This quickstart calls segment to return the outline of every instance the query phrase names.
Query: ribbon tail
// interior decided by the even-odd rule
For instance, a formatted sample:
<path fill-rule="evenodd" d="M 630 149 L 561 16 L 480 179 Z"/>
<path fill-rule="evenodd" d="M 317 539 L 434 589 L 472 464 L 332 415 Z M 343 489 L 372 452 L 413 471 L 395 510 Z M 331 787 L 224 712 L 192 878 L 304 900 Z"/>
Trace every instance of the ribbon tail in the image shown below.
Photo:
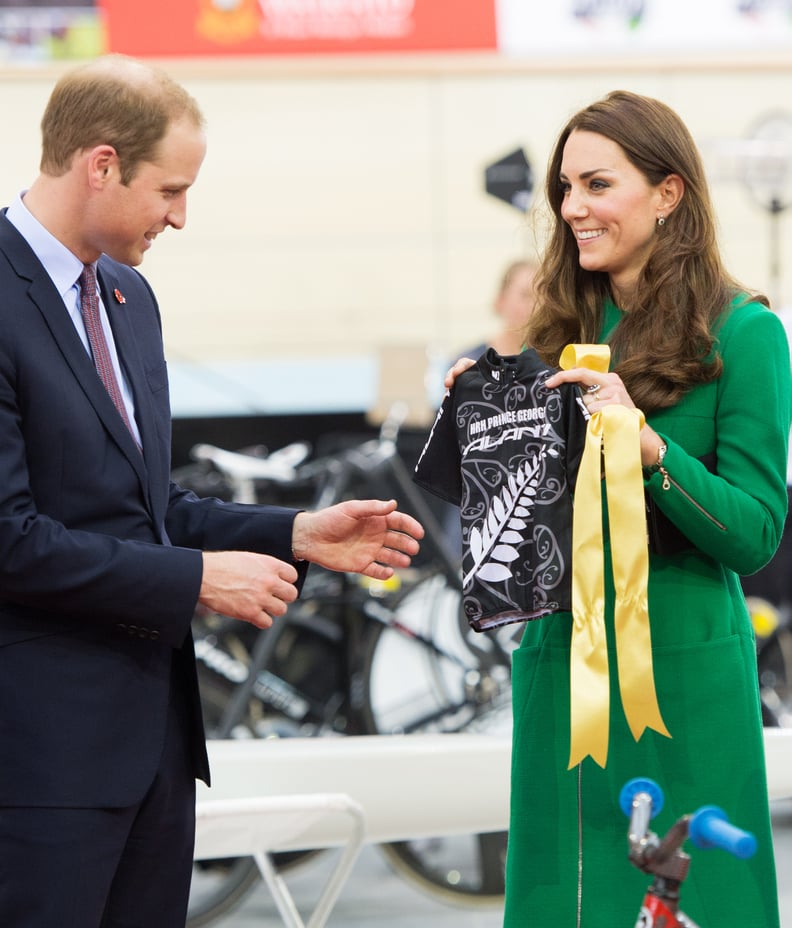
<path fill-rule="evenodd" d="M 603 769 L 607 760 L 609 732 L 610 699 L 608 677 L 608 660 L 604 624 L 596 614 L 574 616 L 570 677 L 571 703 L 571 732 L 569 769 L 580 763 L 586 756 L 590 756 Z"/>
<path fill-rule="evenodd" d="M 605 458 L 608 510 L 612 538 L 619 540 L 612 545 L 613 576 L 616 596 L 614 621 L 620 694 L 626 718 L 634 739 L 638 741 L 647 728 L 670 737 L 660 711 L 655 688 L 647 591 L 648 587 L 648 550 L 646 540 L 646 521 L 640 460 L 633 451 L 640 444 L 639 431 L 643 424 L 643 415 L 636 411 L 612 406 L 604 418 L 603 437 L 607 450 Z"/>
<path fill-rule="evenodd" d="M 602 768 L 606 764 L 608 747 L 610 703 L 607 645 L 604 617 L 604 573 L 600 468 L 601 444 L 601 424 L 596 414 L 590 421 L 577 479 L 573 515 L 572 636 L 570 654 L 570 769 L 582 761 L 584 757 L 591 756 Z"/>
<path fill-rule="evenodd" d="M 638 741 L 647 728 L 665 736 L 671 737 L 662 717 L 655 688 L 647 603 L 645 599 L 641 602 L 626 600 L 617 606 L 615 618 L 617 633 L 617 658 L 621 697 L 626 718 L 634 739 Z"/>
<path fill-rule="evenodd" d="M 585 445 L 577 477 L 573 515 L 572 602 L 573 627 L 570 654 L 570 770 L 589 755 L 601 767 L 605 767 L 608 750 L 610 707 L 609 667 L 604 612 L 604 571 L 601 474 L 602 422 L 599 413 L 589 419 Z M 572 345 L 565 346 L 559 362 L 562 368 L 585 367 L 605 373 L 608 369 L 611 349 L 606 345 Z"/>

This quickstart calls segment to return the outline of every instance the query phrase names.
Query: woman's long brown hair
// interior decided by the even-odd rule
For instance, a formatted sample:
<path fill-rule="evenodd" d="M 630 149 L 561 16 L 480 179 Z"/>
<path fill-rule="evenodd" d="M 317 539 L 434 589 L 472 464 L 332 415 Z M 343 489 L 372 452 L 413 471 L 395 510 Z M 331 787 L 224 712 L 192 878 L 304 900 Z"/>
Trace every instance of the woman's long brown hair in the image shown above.
<path fill-rule="evenodd" d="M 693 139 L 677 113 L 659 101 L 624 91 L 615 91 L 574 115 L 559 135 L 548 165 L 545 194 L 551 213 L 551 228 L 537 282 L 538 302 L 527 332 L 528 341 L 546 362 L 556 364 L 566 343 L 596 343 L 602 326 L 604 301 L 612 295 L 607 272 L 590 272 L 580 268 L 576 238 L 560 215 L 564 195 L 560 182 L 563 148 L 573 130 L 596 132 L 617 143 L 650 185 L 657 185 L 670 174 L 678 174 L 684 182 L 684 196 L 662 226 L 656 229 L 655 245 L 643 269 L 626 312 L 610 342 L 613 362 L 635 404 L 645 412 L 674 405 L 690 387 L 718 378 L 722 366 L 713 329 L 719 315 L 742 288 L 724 269 L 718 250 L 715 219 L 701 159 Z M 766 297 L 756 294 L 752 297 L 768 305 Z"/>

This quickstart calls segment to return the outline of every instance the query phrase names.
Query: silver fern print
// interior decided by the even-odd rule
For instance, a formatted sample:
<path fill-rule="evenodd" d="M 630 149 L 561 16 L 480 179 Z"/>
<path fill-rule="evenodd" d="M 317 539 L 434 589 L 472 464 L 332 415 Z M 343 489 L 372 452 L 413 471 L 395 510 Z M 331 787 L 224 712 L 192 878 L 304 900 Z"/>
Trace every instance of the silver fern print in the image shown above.
<path fill-rule="evenodd" d="M 542 449 L 532 460 L 524 462 L 518 469 L 517 474 L 507 474 L 507 484 L 496 497 L 491 500 L 487 514 L 480 527 L 476 524 L 469 530 L 468 543 L 473 563 L 463 579 L 463 587 L 468 589 L 475 575 L 481 580 L 498 582 L 513 578 L 510 565 L 519 558 L 519 545 L 524 541 L 524 533 L 530 523 L 531 510 L 537 493 L 535 483 L 537 475 L 540 471 L 540 457 L 547 453 L 557 456 L 555 449 Z"/>
<path fill-rule="evenodd" d="M 466 616 L 474 627 L 487 628 L 508 622 L 531 619 L 568 607 L 571 531 L 571 496 L 566 466 L 564 425 L 565 408 L 559 391 L 548 391 L 543 385 L 547 372 L 531 381 L 491 385 L 478 397 L 461 403 L 456 410 L 457 433 L 464 437 L 461 455 L 464 480 L 460 512 L 463 540 L 463 603 Z"/>

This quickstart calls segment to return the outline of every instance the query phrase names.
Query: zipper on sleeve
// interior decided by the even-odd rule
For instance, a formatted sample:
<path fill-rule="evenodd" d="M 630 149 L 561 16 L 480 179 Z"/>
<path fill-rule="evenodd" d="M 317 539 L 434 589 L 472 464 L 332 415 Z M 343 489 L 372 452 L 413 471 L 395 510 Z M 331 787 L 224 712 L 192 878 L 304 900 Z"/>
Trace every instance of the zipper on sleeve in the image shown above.
<path fill-rule="evenodd" d="M 667 491 L 673 486 L 677 491 L 707 519 L 722 531 L 727 531 L 726 526 L 717 519 L 710 513 L 685 490 L 681 487 L 677 481 L 671 478 L 665 467 L 661 466 L 658 469 L 662 477 L 662 490 Z"/>

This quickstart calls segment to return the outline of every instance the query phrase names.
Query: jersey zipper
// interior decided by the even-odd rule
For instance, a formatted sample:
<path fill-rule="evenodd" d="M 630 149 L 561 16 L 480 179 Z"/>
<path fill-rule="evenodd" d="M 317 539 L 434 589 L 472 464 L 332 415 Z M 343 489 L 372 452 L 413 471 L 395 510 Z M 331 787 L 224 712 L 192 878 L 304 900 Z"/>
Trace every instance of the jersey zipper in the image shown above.
<path fill-rule="evenodd" d="M 706 518 L 718 528 L 723 531 L 727 531 L 726 526 L 717 519 L 710 513 L 672 478 L 669 474 L 666 468 L 661 465 L 658 469 L 662 477 L 662 490 L 667 491 L 673 486 L 678 492 Z"/>

